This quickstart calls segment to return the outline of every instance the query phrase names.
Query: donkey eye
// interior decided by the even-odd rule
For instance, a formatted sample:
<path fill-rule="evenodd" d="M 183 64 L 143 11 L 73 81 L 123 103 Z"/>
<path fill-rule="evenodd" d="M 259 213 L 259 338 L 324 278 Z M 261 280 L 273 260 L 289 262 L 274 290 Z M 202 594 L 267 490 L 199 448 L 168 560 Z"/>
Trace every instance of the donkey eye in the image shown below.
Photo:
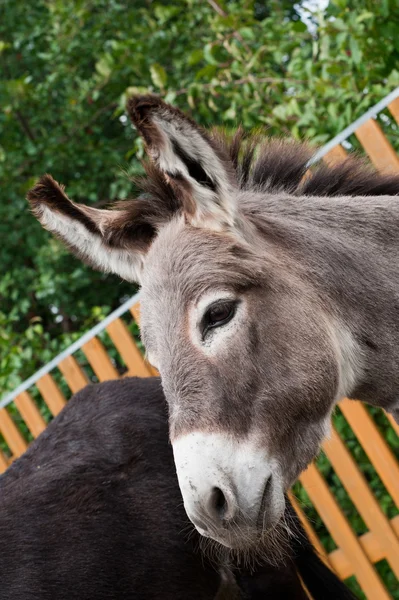
<path fill-rule="evenodd" d="M 215 328 L 221 326 L 225 324 L 231 320 L 235 314 L 236 310 L 236 303 L 229 301 L 224 301 L 222 302 L 218 302 L 210 306 L 207 310 L 203 317 L 201 327 L 202 331 L 202 335 L 205 336 L 209 329 Z"/>

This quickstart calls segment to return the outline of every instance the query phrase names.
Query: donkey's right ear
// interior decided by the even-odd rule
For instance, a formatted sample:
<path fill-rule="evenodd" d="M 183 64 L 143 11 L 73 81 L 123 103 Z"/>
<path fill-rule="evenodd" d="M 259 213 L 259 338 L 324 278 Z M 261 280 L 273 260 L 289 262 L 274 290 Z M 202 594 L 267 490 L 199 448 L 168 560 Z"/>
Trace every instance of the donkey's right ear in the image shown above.
<path fill-rule="evenodd" d="M 188 221 L 195 226 L 208 227 L 218 230 L 233 229 L 236 218 L 235 192 L 237 188 L 235 171 L 230 158 L 222 147 L 198 125 L 178 109 L 162 101 L 158 96 L 133 96 L 128 100 L 127 111 L 133 123 L 145 141 L 147 152 L 156 166 L 161 170 L 180 199 Z"/>
<path fill-rule="evenodd" d="M 129 281 L 140 282 L 144 258 L 155 233 L 153 226 L 139 219 L 135 219 L 131 209 L 104 210 L 77 204 L 71 201 L 65 193 L 63 188 L 49 175 L 44 175 L 29 192 L 27 197 L 34 214 L 45 228 L 61 239 L 68 247 L 76 255 L 84 262 L 101 271 L 114 273 Z"/>

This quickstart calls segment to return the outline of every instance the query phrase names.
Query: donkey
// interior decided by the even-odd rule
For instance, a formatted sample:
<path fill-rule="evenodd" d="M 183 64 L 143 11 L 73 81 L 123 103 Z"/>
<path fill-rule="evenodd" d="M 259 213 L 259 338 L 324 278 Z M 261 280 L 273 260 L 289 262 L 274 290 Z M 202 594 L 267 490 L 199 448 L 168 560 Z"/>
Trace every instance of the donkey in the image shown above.
<path fill-rule="evenodd" d="M 382 407 L 399 418 L 399 206 L 399 176 L 375 173 L 353 157 L 336 166 L 317 166 L 304 177 L 312 151 L 308 147 L 280 140 L 268 142 L 239 130 L 231 139 L 217 132 L 207 133 L 181 112 L 154 96 L 139 96 L 128 101 L 128 113 L 145 142 L 150 159 L 138 198 L 118 204 L 111 211 L 75 204 L 48 174 L 27 195 L 33 211 L 44 227 L 62 239 L 82 260 L 101 270 L 110 271 L 141 285 L 142 333 L 149 360 L 159 370 L 169 409 L 169 432 L 186 512 L 200 533 L 231 548 L 256 547 L 263 536 L 280 521 L 285 505 L 285 491 L 315 456 L 329 428 L 331 413 L 337 401 L 346 395 Z"/>
<path fill-rule="evenodd" d="M 316 599 L 349 599 L 353 597 L 319 559 L 306 538 L 294 513 L 287 515 L 292 533 L 290 551 L 278 567 L 264 561 L 251 572 L 244 568 L 238 569 L 223 554 L 215 565 L 198 551 L 200 537 L 188 520 L 183 508 L 168 438 L 167 411 L 159 379 L 128 378 L 87 387 L 72 398 L 66 407 L 30 447 L 0 478 L 0 599 L 5 600 L 131 600 L 187 600 L 226 600 L 255 598 L 306 600 L 307 596 L 297 573 L 297 568 Z"/>

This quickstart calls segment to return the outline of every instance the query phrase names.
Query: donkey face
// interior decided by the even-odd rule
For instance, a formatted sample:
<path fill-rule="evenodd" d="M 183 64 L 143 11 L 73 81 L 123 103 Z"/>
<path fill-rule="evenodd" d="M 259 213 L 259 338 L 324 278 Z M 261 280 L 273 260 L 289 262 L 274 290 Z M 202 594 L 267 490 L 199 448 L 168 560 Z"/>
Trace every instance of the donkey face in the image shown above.
<path fill-rule="evenodd" d="M 230 236 L 193 227 L 178 219 L 164 227 L 148 252 L 142 282 L 142 334 L 151 362 L 159 369 L 169 407 L 170 436 L 173 446 L 176 468 L 187 514 L 201 533 L 231 547 L 254 543 L 281 518 L 284 510 L 284 492 L 313 458 L 325 433 L 331 406 L 337 394 L 340 368 L 329 320 L 300 279 L 270 256 L 259 266 L 259 257 Z"/>
<path fill-rule="evenodd" d="M 339 329 L 295 261 L 289 255 L 278 252 L 273 240 L 265 239 L 249 207 L 265 201 L 265 194 L 248 190 L 238 167 L 218 138 L 209 136 L 177 110 L 150 96 L 131 101 L 128 112 L 145 140 L 151 160 L 143 195 L 108 212 L 74 204 L 48 175 L 28 195 L 34 211 L 44 225 L 64 240 L 83 260 L 103 270 L 112 271 L 142 285 L 142 332 L 150 361 L 159 369 L 170 412 L 170 432 L 179 482 L 188 516 L 202 534 L 233 548 L 252 546 L 279 520 L 284 510 L 284 492 L 317 452 L 335 399 L 343 394 L 352 375 L 347 360 L 351 347 L 344 329 Z M 303 164 L 297 176 L 302 176 Z"/>

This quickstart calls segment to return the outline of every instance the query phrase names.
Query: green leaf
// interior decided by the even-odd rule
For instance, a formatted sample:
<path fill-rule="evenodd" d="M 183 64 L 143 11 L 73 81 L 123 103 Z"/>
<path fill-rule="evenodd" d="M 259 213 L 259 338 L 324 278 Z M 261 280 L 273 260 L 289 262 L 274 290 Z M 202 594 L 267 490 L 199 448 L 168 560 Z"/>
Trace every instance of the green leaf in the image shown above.
<path fill-rule="evenodd" d="M 226 112 L 225 110 L 224 116 L 223 114 L 225 120 L 232 120 L 234 121 L 236 119 L 237 115 L 235 107 L 231 106 Z"/>
<path fill-rule="evenodd" d="M 204 56 L 203 50 L 201 49 L 197 49 L 195 50 L 189 54 L 187 61 L 188 65 L 193 66 L 197 64 L 203 60 Z"/>
<path fill-rule="evenodd" d="M 244 39 L 248 41 L 253 41 L 255 38 L 256 33 L 254 28 L 252 27 L 241 27 L 238 31 L 238 32 L 243 38 Z"/>
<path fill-rule="evenodd" d="M 143 86 L 131 86 L 127 87 L 124 93 L 127 97 L 131 96 L 136 95 L 148 94 L 149 92 L 148 88 Z"/>
<path fill-rule="evenodd" d="M 320 44 L 320 59 L 323 60 L 327 60 L 330 56 L 330 38 L 328 35 L 324 35 L 321 39 Z"/>
<path fill-rule="evenodd" d="M 344 31 L 348 30 L 348 23 L 347 23 L 341 18 L 335 18 L 332 24 L 334 28 L 339 30 L 340 31 Z"/>
<path fill-rule="evenodd" d="M 217 46 L 213 44 L 209 43 L 210 44 L 206 44 L 203 51 L 204 57 L 207 62 L 212 65 L 218 65 L 219 61 L 216 57 L 217 50 Z"/>
<path fill-rule="evenodd" d="M 96 62 L 95 66 L 96 70 L 100 75 L 106 79 L 111 75 L 112 70 L 110 58 L 109 56 L 103 56 L 101 59 Z"/>
<path fill-rule="evenodd" d="M 10 47 L 10 44 L 2 40 L 0 40 L 0 54 L 6 49 Z"/>
<path fill-rule="evenodd" d="M 399 85 L 399 71 L 395 69 L 393 69 L 389 75 L 387 81 L 388 85 L 391 87 L 395 87 Z"/>
<path fill-rule="evenodd" d="M 156 5 L 154 9 L 154 12 L 158 20 L 163 24 L 178 14 L 179 10 L 180 9 L 176 6 L 170 6 Z"/>
<path fill-rule="evenodd" d="M 202 79 L 209 80 L 216 75 L 218 69 L 216 65 L 211 65 L 209 64 L 204 67 L 197 72 L 195 76 L 195 80 L 197 81 Z"/>
<path fill-rule="evenodd" d="M 159 63 L 155 63 L 150 66 L 150 70 L 151 78 L 155 86 L 160 89 L 164 89 L 166 85 L 167 81 L 167 74 L 164 68 Z"/>
<path fill-rule="evenodd" d="M 358 22 L 359 23 L 369 19 L 374 18 L 375 14 L 369 11 L 365 11 L 356 17 L 356 22 Z"/>
<path fill-rule="evenodd" d="M 352 36 L 349 39 L 349 45 L 353 62 L 358 66 L 361 62 L 362 58 L 362 52 L 356 39 Z"/>
<path fill-rule="evenodd" d="M 307 27 L 305 23 L 303 21 L 299 20 L 297 21 L 295 21 L 292 26 L 293 31 L 302 33 L 306 31 L 307 31 Z"/>

